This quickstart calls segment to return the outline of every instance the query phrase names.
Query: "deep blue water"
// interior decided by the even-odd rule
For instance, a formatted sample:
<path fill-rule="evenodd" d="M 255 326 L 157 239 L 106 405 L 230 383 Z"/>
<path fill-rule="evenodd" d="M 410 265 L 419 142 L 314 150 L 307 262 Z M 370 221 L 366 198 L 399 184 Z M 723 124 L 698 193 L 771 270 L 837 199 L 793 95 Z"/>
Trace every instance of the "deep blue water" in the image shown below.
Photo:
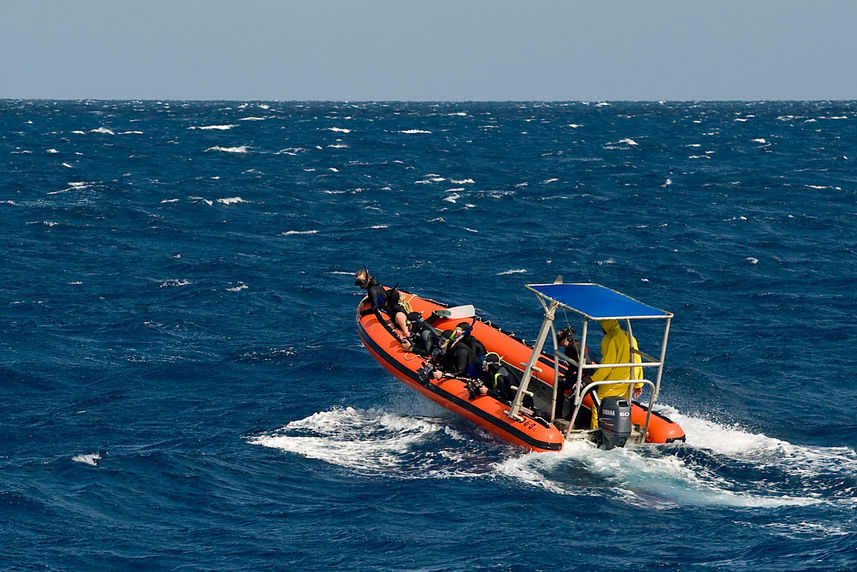
<path fill-rule="evenodd" d="M 0 100 L 0 243 L 4 273 L 0 289 L 0 528 L 2 569 L 209 569 L 506 570 L 634 569 L 703 570 L 851 570 L 857 567 L 857 432 L 855 361 L 857 290 L 857 103 L 407 103 L 67 102 Z M 385 282 L 453 304 L 473 303 L 481 315 L 530 340 L 538 330 L 542 311 L 524 284 L 554 280 L 599 282 L 674 313 L 661 405 L 687 432 L 687 444 L 607 451 L 572 445 L 561 454 L 531 454 L 502 443 L 409 391 L 380 367 L 360 345 L 353 314 L 360 296 L 351 274 L 364 263 Z"/>

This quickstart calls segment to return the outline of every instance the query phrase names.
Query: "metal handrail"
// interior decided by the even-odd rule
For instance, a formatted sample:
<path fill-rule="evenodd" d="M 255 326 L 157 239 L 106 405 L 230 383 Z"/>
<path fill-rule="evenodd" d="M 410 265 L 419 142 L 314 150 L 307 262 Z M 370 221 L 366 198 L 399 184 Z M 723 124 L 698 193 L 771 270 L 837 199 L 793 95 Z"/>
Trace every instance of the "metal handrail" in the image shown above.
<path fill-rule="evenodd" d="M 652 388 L 650 395 L 648 407 L 649 412 L 643 430 L 643 439 L 645 440 L 649 422 L 651 409 L 654 403 L 656 384 L 648 379 L 640 379 L 638 380 L 610 380 L 594 382 L 587 384 L 584 391 L 578 394 L 580 396 L 576 398 L 575 409 L 570 420 L 564 436 L 567 440 L 573 427 L 580 409 L 583 403 L 583 397 L 599 386 L 606 385 L 618 385 L 627 384 L 629 396 L 633 396 L 633 387 L 638 384 L 641 384 Z M 593 407 L 597 406 L 593 398 Z"/>

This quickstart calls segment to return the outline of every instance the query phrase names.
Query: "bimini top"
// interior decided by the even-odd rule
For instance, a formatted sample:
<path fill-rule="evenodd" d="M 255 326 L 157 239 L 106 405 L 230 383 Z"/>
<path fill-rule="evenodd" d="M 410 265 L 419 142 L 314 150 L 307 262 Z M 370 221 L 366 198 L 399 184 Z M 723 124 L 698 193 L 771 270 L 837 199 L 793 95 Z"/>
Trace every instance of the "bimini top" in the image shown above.
<path fill-rule="evenodd" d="M 594 283 L 578 283 L 560 284 L 530 284 L 526 286 L 542 298 L 557 302 L 562 306 L 593 320 L 640 318 L 671 318 L 673 314 L 647 305 L 616 291 Z"/>

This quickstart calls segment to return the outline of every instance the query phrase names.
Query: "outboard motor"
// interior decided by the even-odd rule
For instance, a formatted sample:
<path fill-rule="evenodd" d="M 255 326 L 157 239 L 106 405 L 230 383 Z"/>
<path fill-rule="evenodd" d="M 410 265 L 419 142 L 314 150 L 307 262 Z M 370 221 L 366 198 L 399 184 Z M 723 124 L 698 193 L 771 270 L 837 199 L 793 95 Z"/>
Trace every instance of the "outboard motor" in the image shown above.
<path fill-rule="evenodd" d="M 602 399 L 598 414 L 598 422 L 600 434 L 596 441 L 600 448 L 609 450 L 615 447 L 624 447 L 631 433 L 631 405 L 628 399 L 617 396 L 609 396 Z"/>

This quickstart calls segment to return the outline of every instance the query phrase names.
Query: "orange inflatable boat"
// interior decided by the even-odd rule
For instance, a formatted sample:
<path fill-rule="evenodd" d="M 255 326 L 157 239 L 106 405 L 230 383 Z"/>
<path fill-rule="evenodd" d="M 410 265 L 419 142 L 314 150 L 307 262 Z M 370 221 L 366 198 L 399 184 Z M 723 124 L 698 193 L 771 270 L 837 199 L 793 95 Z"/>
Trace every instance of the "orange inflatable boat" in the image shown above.
<path fill-rule="evenodd" d="M 416 352 L 384 310 L 372 310 L 367 297 L 359 304 L 356 319 L 360 338 L 372 356 L 391 374 L 425 396 L 506 441 L 536 451 L 560 451 L 567 440 L 587 439 L 604 448 L 623 446 L 627 443 L 667 443 L 685 440 L 684 432 L 679 425 L 651 410 L 659 390 L 671 314 L 644 305 L 622 294 L 595 284 L 555 284 L 526 286 L 536 294 L 545 310 L 545 318 L 538 338 L 533 347 L 476 316 L 471 305 L 451 307 L 400 290 L 400 297 L 415 320 L 417 312 L 437 332 L 450 331 L 463 322 L 471 326 L 470 334 L 484 345 L 485 350 L 499 355 L 506 370 L 514 372 L 514 398 L 504 402 L 500 397 L 473 391 L 474 383 L 468 377 L 434 374 L 436 357 Z M 599 405 L 598 429 L 589 429 L 589 422 L 598 386 L 608 382 L 587 384 L 589 371 L 622 364 L 572 363 L 579 377 L 573 389 L 562 391 L 557 380 L 564 379 L 569 365 L 542 350 L 546 339 L 555 340 L 554 313 L 560 306 L 583 317 L 582 347 L 586 347 L 587 325 L 590 320 L 623 319 L 630 334 L 632 320 L 661 318 L 666 322 L 660 358 L 656 359 L 634 349 L 625 364 L 627 371 L 657 368 L 656 382 L 630 374 L 635 379 L 609 381 L 613 385 L 627 383 L 629 396 L 632 387 L 648 386 L 648 404 L 621 398 L 604 398 Z"/>

